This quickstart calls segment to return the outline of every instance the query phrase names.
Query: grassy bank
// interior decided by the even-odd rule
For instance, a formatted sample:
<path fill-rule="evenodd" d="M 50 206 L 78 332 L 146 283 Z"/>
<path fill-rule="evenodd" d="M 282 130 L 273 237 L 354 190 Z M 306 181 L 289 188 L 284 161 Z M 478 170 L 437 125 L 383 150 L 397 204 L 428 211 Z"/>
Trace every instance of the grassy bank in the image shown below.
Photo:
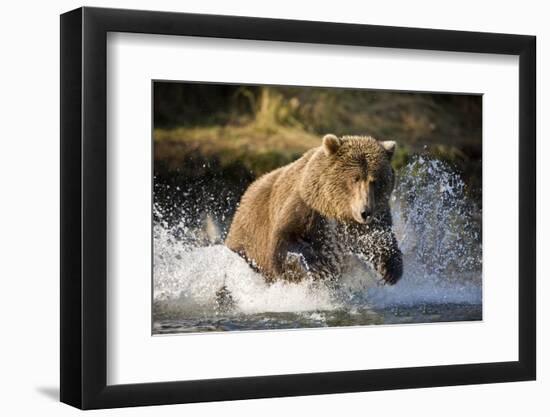
<path fill-rule="evenodd" d="M 244 169 L 255 177 L 288 163 L 300 157 L 305 151 L 319 145 L 320 141 L 319 137 L 301 130 L 289 127 L 282 127 L 276 130 L 260 128 L 254 125 L 245 126 L 225 126 L 165 129 L 154 129 L 155 161 L 164 164 L 164 168 L 170 171 L 186 172 L 192 176 L 201 175 L 202 171 L 211 170 L 213 165 L 223 170 Z"/>

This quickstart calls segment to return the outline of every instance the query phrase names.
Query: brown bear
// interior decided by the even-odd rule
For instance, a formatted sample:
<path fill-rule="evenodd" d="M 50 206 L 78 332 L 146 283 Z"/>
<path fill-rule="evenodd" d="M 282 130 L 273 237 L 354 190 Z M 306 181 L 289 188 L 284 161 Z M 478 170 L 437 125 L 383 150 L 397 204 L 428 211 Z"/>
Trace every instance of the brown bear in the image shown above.
<path fill-rule="evenodd" d="M 242 197 L 225 242 L 226 246 L 241 255 L 270 282 L 278 278 L 296 281 L 308 276 L 318 280 L 337 281 L 345 269 L 350 256 L 355 256 L 373 266 L 380 274 L 384 283 L 395 284 L 402 275 L 402 255 L 393 232 L 389 201 L 394 185 L 394 173 L 390 163 L 396 147 L 394 141 L 378 141 L 371 137 L 355 136 L 338 137 L 330 134 L 323 137 L 321 146 L 308 151 L 298 160 L 264 175 L 251 184 Z"/>

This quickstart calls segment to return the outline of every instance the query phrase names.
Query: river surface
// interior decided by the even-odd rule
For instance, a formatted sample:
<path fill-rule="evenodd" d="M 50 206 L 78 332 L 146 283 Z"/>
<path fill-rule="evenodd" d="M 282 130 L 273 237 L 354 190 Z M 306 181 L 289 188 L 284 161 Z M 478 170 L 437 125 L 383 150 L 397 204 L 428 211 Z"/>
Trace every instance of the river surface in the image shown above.
<path fill-rule="evenodd" d="M 223 315 L 215 317 L 203 316 L 166 319 L 158 319 L 154 321 L 153 334 L 164 334 L 245 330 L 297 329 L 307 328 L 380 325 L 469 321 L 476 321 L 481 319 L 482 315 L 480 304 L 423 304 L 418 306 L 398 306 L 382 308 L 367 308 L 351 312 L 346 310 L 324 311 L 296 313 L 273 313 L 269 312 L 253 314 L 243 314 Z"/>

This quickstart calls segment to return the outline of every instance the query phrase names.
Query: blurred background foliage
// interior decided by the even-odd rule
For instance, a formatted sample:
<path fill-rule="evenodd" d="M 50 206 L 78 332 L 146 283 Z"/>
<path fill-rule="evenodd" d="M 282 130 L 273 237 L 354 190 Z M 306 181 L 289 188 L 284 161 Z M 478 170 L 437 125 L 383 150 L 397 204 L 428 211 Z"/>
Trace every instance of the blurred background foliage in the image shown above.
<path fill-rule="evenodd" d="M 320 144 L 321 137 L 328 132 L 338 135 L 370 135 L 380 140 L 395 140 L 398 144 L 398 150 L 393 162 L 397 171 L 404 166 L 414 154 L 425 154 L 449 162 L 465 180 L 468 193 L 481 203 L 482 99 L 479 95 L 416 93 L 356 89 L 163 82 L 155 82 L 153 90 L 154 98 L 154 137 L 155 182 L 176 185 L 190 181 L 229 182 L 241 190 L 260 175 L 296 159 L 307 150 Z"/>

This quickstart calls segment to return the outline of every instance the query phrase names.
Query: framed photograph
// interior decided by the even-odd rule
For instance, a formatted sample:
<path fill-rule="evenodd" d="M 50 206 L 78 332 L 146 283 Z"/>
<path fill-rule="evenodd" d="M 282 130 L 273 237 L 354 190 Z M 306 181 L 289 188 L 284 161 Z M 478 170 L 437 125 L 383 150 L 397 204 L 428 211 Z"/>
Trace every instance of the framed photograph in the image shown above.
<path fill-rule="evenodd" d="M 530 36 L 84 7 L 61 15 L 61 401 L 85 409 L 534 380 L 536 375 L 535 37 Z"/>

